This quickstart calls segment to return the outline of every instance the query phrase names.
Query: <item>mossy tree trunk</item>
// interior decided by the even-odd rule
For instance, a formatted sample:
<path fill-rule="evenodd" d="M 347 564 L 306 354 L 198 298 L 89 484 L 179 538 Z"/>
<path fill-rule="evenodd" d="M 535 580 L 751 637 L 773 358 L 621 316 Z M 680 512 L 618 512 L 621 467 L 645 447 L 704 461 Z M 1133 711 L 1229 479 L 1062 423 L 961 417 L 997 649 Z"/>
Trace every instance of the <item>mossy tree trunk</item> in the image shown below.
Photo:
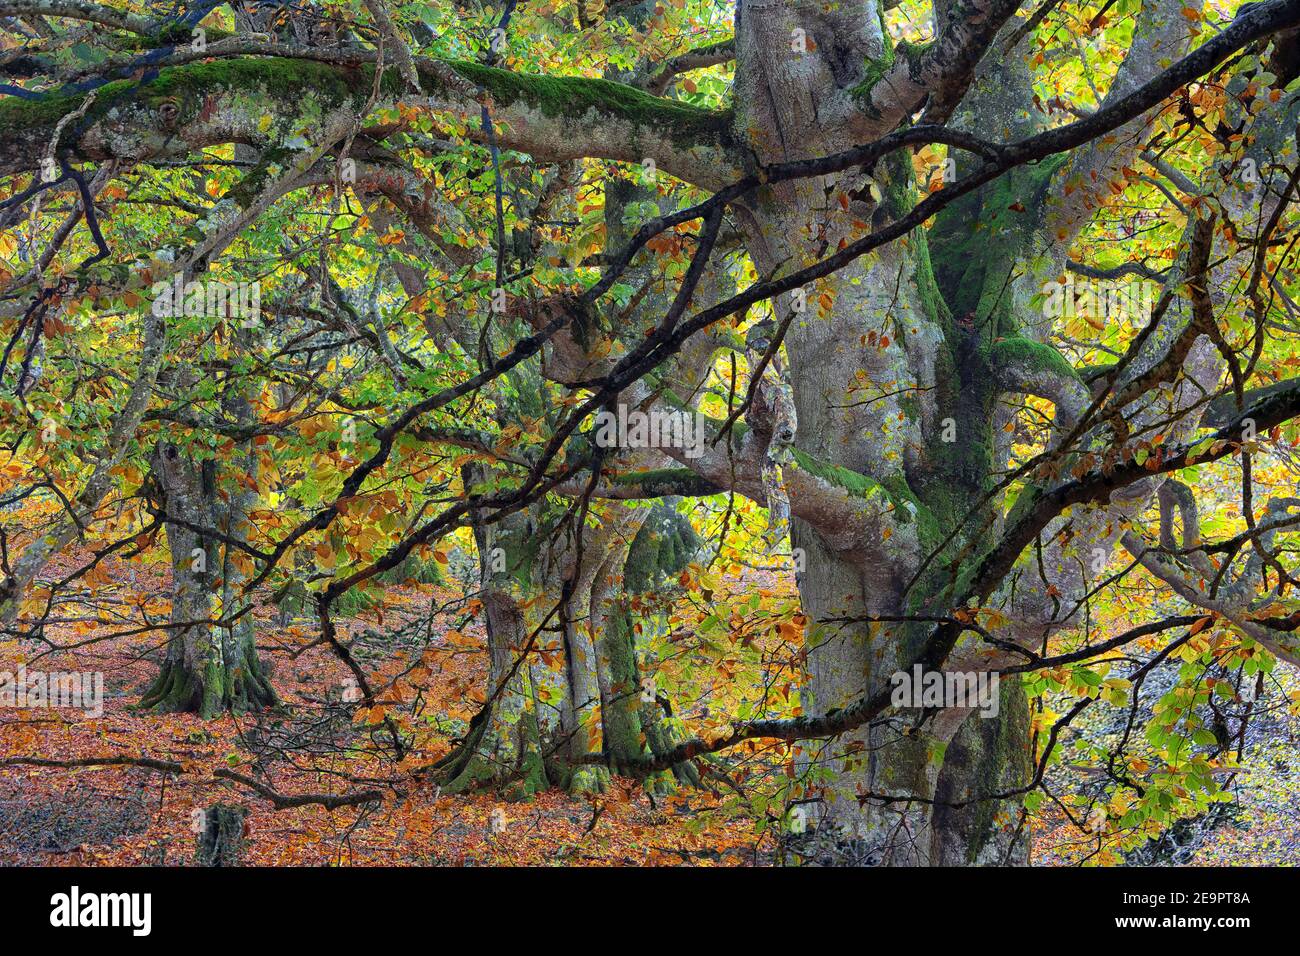
<path fill-rule="evenodd" d="M 218 528 L 227 540 L 220 544 L 220 623 L 216 637 L 222 643 L 222 660 L 235 662 L 235 666 L 228 669 L 227 683 L 231 685 L 225 704 L 233 709 L 244 710 L 276 705 L 277 698 L 256 650 L 256 625 L 251 597 L 244 594 L 244 586 L 253 572 L 253 559 L 231 542 L 248 543 L 252 538 L 253 530 L 251 516 L 260 499 L 259 486 L 260 458 L 251 439 L 243 438 L 235 443 L 232 459 L 219 465 L 218 478 L 223 480 L 222 486 L 212 498 L 212 511 Z M 228 419 L 240 426 L 251 426 L 255 419 L 252 401 L 258 386 L 252 376 L 229 382 L 223 402 Z M 230 330 L 231 338 L 243 352 L 251 352 L 254 330 L 241 326 Z"/>
<path fill-rule="evenodd" d="M 194 529 L 215 529 L 215 465 L 196 462 L 185 449 L 163 440 L 157 444 L 152 460 L 152 473 L 169 519 L 165 525 L 172 570 L 170 631 L 161 671 L 140 702 L 141 707 L 171 712 L 192 712 L 208 718 L 227 711 L 240 712 L 273 705 L 276 698 L 256 653 L 251 613 L 246 614 L 247 622 L 225 627 L 216 626 L 219 596 L 226 586 L 222 578 L 223 554 L 216 541 Z"/>
<path fill-rule="evenodd" d="M 989 294 L 1023 250 L 1012 241 L 1041 224 L 1040 183 L 1019 182 L 1029 212 L 1015 237 L 1001 233 L 1011 223 L 990 221 L 980 249 L 954 254 L 954 264 L 982 269 L 941 289 L 924 229 L 879 250 L 804 290 L 805 297 L 781 296 L 776 308 L 778 320 L 794 313 L 784 339 L 797 425 L 797 489 L 879 502 L 885 520 L 877 530 L 843 525 L 836 512 L 808 499 L 793 501 L 792 546 L 804 570 L 797 576 L 804 611 L 811 623 L 806 636 L 807 664 L 801 700 L 805 713 L 825 713 L 890 687 L 892 674 L 911 669 L 931 628 L 923 623 L 869 624 L 865 618 L 946 613 L 971 535 L 991 532 L 978 514 L 914 582 L 922 558 L 940 549 L 945 536 L 982 497 L 1000 460 L 992 437 L 997 426 L 999 387 L 990 353 L 996 341 L 1019 334 L 1011 312 L 1020 299 Z M 1015 801 L 979 800 L 1022 782 L 1029 736 L 1026 709 L 1009 707 L 987 720 L 954 708 L 919 724 L 919 712 L 905 708 L 837 739 L 802 744 L 803 799 L 811 798 L 821 856 L 881 865 L 925 865 L 943 860 L 1023 862 L 1028 847 Z M 831 108 L 810 110 L 807 103 L 825 103 L 850 58 L 892 70 L 891 42 L 878 17 L 850 21 L 847 11 L 808 15 L 792 6 L 759 10 L 746 5 L 737 24 L 737 129 L 783 130 L 783 137 L 754 142 L 764 163 L 835 153 L 873 135 L 873 120 L 892 125 L 867 108 L 853 120 L 861 126 L 848 136 Z M 918 199 L 910 158 L 900 151 L 870 170 L 859 169 L 775 186 L 740 209 L 746 244 L 761 276 L 774 277 L 798 270 L 865 232 L 902 216 Z M 934 811 L 936 794 L 962 791 L 978 798 L 968 806 Z M 790 37 L 798 29 L 808 33 L 807 51 L 792 51 Z M 979 219 L 978 208 L 958 225 L 969 234 Z"/>
<path fill-rule="evenodd" d="M 488 633 L 490 705 L 481 712 L 455 754 L 440 769 L 445 793 L 480 787 L 502 787 L 512 798 L 526 798 L 547 786 L 562 786 L 574 792 L 601 792 L 608 788 L 610 770 L 633 769 L 639 760 L 668 750 L 677 740 L 661 707 L 662 693 L 643 700 L 644 655 L 635 638 L 637 618 L 632 609 L 629 588 L 640 594 L 682 568 L 697 544 L 688 522 L 674 514 L 669 535 L 661 518 L 654 523 L 660 530 L 647 534 L 643 524 L 650 511 L 603 501 L 592 513 L 599 519 L 586 527 L 580 544 L 553 524 L 558 512 L 537 509 L 476 529 Z M 675 779 L 692 784 L 700 782 L 694 767 L 675 767 Z M 673 783 L 674 773 L 653 776 L 651 785 L 662 791 Z"/>
<path fill-rule="evenodd" d="M 642 758 L 666 754 L 679 740 L 673 723 L 671 700 L 655 679 L 649 637 L 665 615 L 651 607 L 651 592 L 662 588 L 698 554 L 700 542 L 687 519 L 676 512 L 671 499 L 652 508 L 632 511 L 638 518 L 635 536 L 624 533 L 625 544 L 616 554 L 619 573 L 602 576 L 591 600 L 593 623 L 600 634 L 600 669 L 605 753 L 611 768 L 632 767 Z M 701 773 L 693 763 L 675 764 L 670 775 L 662 773 L 651 778 L 648 784 L 661 792 L 676 783 L 698 787 Z"/>
<path fill-rule="evenodd" d="M 1033 394 L 1056 403 L 1058 427 L 1068 425 L 1091 398 L 1078 375 L 1049 343 L 1050 324 L 1033 296 L 1064 268 L 1066 253 L 1132 149 L 1111 143 L 1017 170 L 945 208 L 929 230 L 918 230 L 777 302 L 777 319 L 792 318 L 784 340 L 798 425 L 791 500 L 793 545 L 805 563 L 799 586 L 809 627 L 804 712 L 822 713 L 889 688 L 892 675 L 915 664 L 934 626 L 898 617 L 951 614 L 982 551 L 998 539 L 1002 506 L 993 490 L 1010 457 L 1008 395 Z M 817 803 L 821 838 L 849 858 L 884 864 L 1025 862 L 1029 845 L 1017 799 L 998 796 L 1028 783 L 1029 714 L 1017 682 L 1006 680 L 995 716 L 949 706 L 924 716 L 906 706 L 851 734 L 803 746 L 807 788 Z M 942 39 L 929 48 L 893 44 L 880 3 L 823 9 L 741 3 L 736 24 L 736 131 L 766 164 L 830 155 L 888 133 L 925 101 L 926 90 L 911 85 L 930 61 L 965 46 L 978 53 L 997 44 L 992 32 L 1015 30 L 1010 6 L 945 20 Z M 920 199 L 910 156 L 900 150 L 875 165 L 772 186 L 738 208 L 751 258 L 765 279 L 789 274 L 906 214 Z M 1059 608 L 1087 593 L 1076 556 L 1083 543 L 1110 551 L 1119 511 L 1071 515 L 1075 554 L 1055 550 L 1051 529 L 1041 538 L 1040 574 L 1015 574 L 1015 588 L 985 596 L 1008 621 L 1001 636 L 1037 647 L 1051 629 L 1069 625 Z M 1022 48 L 970 64 L 950 77 L 962 105 L 952 125 L 982 134 L 993 128 L 1013 139 L 1036 132 L 1039 123 Z M 1107 98 L 1118 98 L 1161 68 L 1148 49 L 1185 50 L 1190 34 L 1173 0 L 1150 0 L 1135 20 L 1136 54 L 1126 58 Z M 943 669 L 967 674 L 999 667 L 998 651 L 967 631 L 948 655 Z M 727 475 L 707 458 L 691 466 L 723 485 Z M 845 521 L 844 499 L 873 503 Z M 1144 119 L 1135 119 L 1124 141 L 1140 142 Z M 954 149 L 958 177 L 969 160 Z"/>

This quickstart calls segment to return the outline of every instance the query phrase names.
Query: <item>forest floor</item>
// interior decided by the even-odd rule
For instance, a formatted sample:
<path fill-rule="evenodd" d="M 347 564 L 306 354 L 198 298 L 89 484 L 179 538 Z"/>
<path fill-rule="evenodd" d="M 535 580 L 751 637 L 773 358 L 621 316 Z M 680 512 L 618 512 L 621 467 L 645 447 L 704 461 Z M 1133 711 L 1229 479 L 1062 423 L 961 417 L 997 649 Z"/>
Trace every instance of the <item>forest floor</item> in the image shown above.
<path fill-rule="evenodd" d="M 0 649 L 0 670 L 101 671 L 104 675 L 103 715 L 96 719 L 70 709 L 0 709 L 0 759 L 33 756 L 62 762 L 115 754 L 181 763 L 186 772 L 172 777 L 144 767 L 7 767 L 0 781 L 0 864 L 123 866 L 185 864 L 193 857 L 195 811 L 220 802 L 240 804 L 248 809 L 244 863 L 260 865 L 641 865 L 652 864 L 747 865 L 770 853 L 750 821 L 726 808 L 719 794 L 693 789 L 651 799 L 634 780 L 615 778 L 607 793 L 581 797 L 550 790 L 528 802 L 510 803 L 489 792 L 446 796 L 397 767 L 320 744 L 339 739 L 340 727 L 320 727 L 350 673 L 325 645 L 311 646 L 317 630 L 309 621 L 280 628 L 274 607 L 258 608 L 259 653 L 272 669 L 274 687 L 295 718 L 286 725 L 230 715 L 205 722 L 196 715 L 141 712 L 132 707 L 158 672 L 159 632 L 104 638 L 116 628 L 73 623 L 50 626 L 49 641 L 76 651 L 51 651 L 30 641 L 21 652 L 11 644 Z M 444 721 L 447 702 L 455 701 L 466 719 L 481 701 L 487 673 L 480 630 L 447 617 L 432 642 L 438 653 L 422 655 L 430 671 L 422 689 L 434 724 Z M 228 766 L 251 776 L 250 744 L 293 732 L 295 749 L 256 770 L 280 794 L 362 791 L 367 773 L 399 783 L 405 797 L 392 794 L 377 808 L 304 806 L 280 810 L 236 782 L 210 779 L 210 769 Z M 154 619 L 166 619 L 166 572 L 134 571 L 110 558 L 104 562 L 95 595 L 101 620 L 105 602 L 142 603 Z M 388 589 L 389 599 L 412 611 L 458 600 L 454 588 L 409 584 Z M 382 626 L 382 619 L 372 611 L 343 624 L 344 633 Z M 431 730 L 423 743 L 430 757 L 438 757 L 450 748 Z M 404 615 L 389 608 L 387 624 L 400 624 Z M 398 652 L 388 666 L 395 670 L 406 659 Z M 76 610 L 64 609 L 64 619 L 80 616 Z"/>
<path fill-rule="evenodd" d="M 194 853 L 196 812 L 219 802 L 247 807 L 245 863 L 259 865 L 766 865 L 774 860 L 774 828 L 759 827 L 751 805 L 725 790 L 685 790 L 652 798 L 636 781 L 615 778 L 606 794 L 580 796 L 548 791 L 527 802 L 509 803 L 491 793 L 445 796 L 410 772 L 415 766 L 378 762 L 362 747 L 337 747 L 339 739 L 365 739 L 365 733 L 338 724 L 337 693 L 349 672 L 325 645 L 312 645 L 316 630 L 308 621 L 280 627 L 274 607 L 258 608 L 259 649 L 290 716 L 285 720 L 144 713 L 131 708 L 158 671 L 159 632 L 114 636 L 101 622 L 115 607 L 166 619 L 166 572 L 135 569 L 109 558 L 96 574 L 94 608 L 65 605 L 47 635 L 59 652 L 34 644 L 0 646 L 0 670 L 103 671 L 104 711 L 97 719 L 69 709 L 0 709 L 0 759 L 27 756 L 62 762 L 115 755 L 180 763 L 184 772 L 169 775 L 141 766 L 76 768 L 9 765 L 0 779 L 0 865 L 176 865 L 190 862 Z M 1248 755 L 1231 821 L 1188 839 L 1169 861 L 1207 865 L 1300 864 L 1300 720 L 1290 718 Z M 424 718 L 422 745 L 426 762 L 448 751 L 451 729 L 472 714 L 486 679 L 482 636 L 461 607 L 422 638 Z M 382 804 L 329 810 L 317 805 L 279 809 L 244 785 L 211 776 L 220 767 L 257 779 L 281 795 L 356 792 L 371 784 L 389 792 Z M 1068 865 L 1088 857 L 1090 840 L 1050 812 L 1035 824 L 1035 865 Z M 388 629 L 410 617 L 432 606 L 459 603 L 455 587 L 409 584 L 389 589 Z M 346 622 L 359 657 L 368 651 L 364 627 L 380 630 L 385 623 L 375 611 Z M 413 665 L 409 655 L 384 646 L 366 664 L 382 673 Z M 737 590 L 758 586 L 748 579 L 736 582 Z"/>

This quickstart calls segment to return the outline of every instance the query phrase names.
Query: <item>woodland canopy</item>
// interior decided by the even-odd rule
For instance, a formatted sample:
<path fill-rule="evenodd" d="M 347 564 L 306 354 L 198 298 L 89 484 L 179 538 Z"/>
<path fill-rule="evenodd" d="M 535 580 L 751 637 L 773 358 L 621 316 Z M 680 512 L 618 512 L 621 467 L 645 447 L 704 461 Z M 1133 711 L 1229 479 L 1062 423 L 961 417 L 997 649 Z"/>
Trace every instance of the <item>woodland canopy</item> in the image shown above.
<path fill-rule="evenodd" d="M 887 866 L 1300 861 L 1291 767 L 1300 711 L 1300 425 L 1300 155 L 1300 0 L 526 0 L 392 3 L 387 0 L 0 0 L 0 668 L 12 692 L 0 704 L 0 861 L 105 863 L 807 863 Z"/>

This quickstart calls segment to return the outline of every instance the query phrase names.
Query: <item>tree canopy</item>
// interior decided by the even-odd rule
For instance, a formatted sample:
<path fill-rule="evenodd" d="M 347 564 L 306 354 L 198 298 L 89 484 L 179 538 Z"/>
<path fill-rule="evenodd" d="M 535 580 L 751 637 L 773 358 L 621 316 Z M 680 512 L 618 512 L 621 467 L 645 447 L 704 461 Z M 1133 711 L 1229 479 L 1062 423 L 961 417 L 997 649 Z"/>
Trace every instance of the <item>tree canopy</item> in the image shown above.
<path fill-rule="evenodd" d="M 244 804 L 312 817 L 383 813 L 418 832 L 447 800 L 482 807 L 491 834 L 504 801 L 670 802 L 704 811 L 703 830 L 754 861 L 903 865 L 1028 863 L 1032 857 L 1109 864 L 1151 853 L 1189 820 L 1211 828 L 1267 802 L 1250 771 L 1300 715 L 1299 306 L 1300 1 L 910 0 L 592 0 L 486 3 L 0 0 L 0 656 L 17 720 L 0 731 L 5 763 L 44 787 L 85 766 L 126 779 L 177 778 L 201 813 L 200 858 L 237 853 Z M 95 674 L 108 701 L 62 717 L 68 740 L 42 726 L 59 674 Z M 198 752 L 178 757 L 158 733 L 189 733 Z"/>

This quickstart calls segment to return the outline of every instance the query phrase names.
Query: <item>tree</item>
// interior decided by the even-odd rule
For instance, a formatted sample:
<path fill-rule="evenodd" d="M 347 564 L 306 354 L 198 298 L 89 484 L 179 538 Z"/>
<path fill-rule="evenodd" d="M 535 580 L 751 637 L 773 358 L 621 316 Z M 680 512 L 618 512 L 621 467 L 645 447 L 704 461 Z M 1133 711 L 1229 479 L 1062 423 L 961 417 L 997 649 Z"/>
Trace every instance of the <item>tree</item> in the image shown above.
<path fill-rule="evenodd" d="M 202 8 L 173 23 L 91 4 L 11 0 L 7 15 L 97 24 L 126 42 L 104 62 L 67 66 L 42 46 L 7 67 L 29 81 L 0 105 L 0 172 L 15 183 L 5 214 L 17 216 L 50 191 L 77 190 L 93 253 L 49 285 L 38 268 L 18 279 L 9 346 L 28 439 L 71 377 L 48 344 L 90 302 L 137 310 L 145 288 L 276 257 L 304 278 L 273 280 L 276 315 L 306 321 L 213 356 L 243 410 L 219 420 L 172 412 L 154 417 L 239 440 L 223 454 L 253 469 L 257 436 L 275 437 L 265 465 L 286 477 L 299 516 L 244 528 L 255 499 L 197 510 L 164 440 L 155 461 L 176 582 L 191 534 L 256 567 L 223 577 L 222 614 L 287 573 L 286 557 L 313 548 L 320 633 L 354 673 L 369 709 L 377 694 L 333 620 L 336 602 L 463 525 L 476 537 L 491 660 L 484 706 L 441 769 L 450 787 L 511 782 L 522 796 L 549 782 L 599 790 L 606 768 L 697 780 L 703 758 L 758 738 L 797 744 L 800 805 L 811 804 L 824 853 L 890 864 L 1024 862 L 1030 813 L 1063 728 L 1104 693 L 1118 707 L 1127 686 L 1103 681 L 1109 651 L 1182 627 L 1130 680 L 1215 627 L 1235 635 L 1231 650 L 1201 649 L 1205 668 L 1298 657 L 1281 548 L 1295 499 L 1278 495 L 1256 514 L 1254 459 L 1275 452 L 1300 407 L 1284 280 L 1294 197 L 1297 3 L 1273 0 L 1247 6 L 1209 37 L 1200 5 L 1162 0 L 1062 12 L 1096 36 L 1110 26 L 1123 40 L 1075 48 L 1056 39 L 1051 5 L 1029 12 L 1001 0 L 926 6 L 921 33 L 892 33 L 887 3 L 737 5 L 732 32 L 689 51 L 665 48 L 674 26 L 704 22 L 690 6 L 617 8 L 578 28 L 595 47 L 575 53 L 559 11 L 431 10 L 421 19 L 367 2 L 368 18 L 346 23 L 322 5 L 318 32 L 226 35 Z M 743 495 L 769 511 L 771 543 L 789 536 L 807 628 L 800 716 L 740 720 L 716 737 L 680 739 L 649 710 L 621 706 L 641 678 L 632 595 L 653 585 L 631 554 L 651 512 L 628 501 Z M 6 620 L 41 618 L 30 594 L 40 568 L 96 516 L 127 446 L 138 441 L 156 376 L 147 346 L 136 374 L 85 465 L 57 463 L 75 483 L 61 531 L 26 545 L 3 583 Z M 211 208 L 178 207 L 166 257 L 150 256 L 138 221 L 117 245 L 104 241 L 87 180 L 168 182 L 186 162 L 207 167 Z M 1101 640 L 1092 632 L 1092 603 L 1139 567 L 1176 593 L 1183 610 Z M 601 443 L 592 417 L 622 409 L 667 422 L 719 410 L 700 441 Z M 899 674 L 1001 675 L 996 708 L 894 699 Z M 1221 472 L 1198 492 L 1181 479 L 1228 460 L 1239 469 L 1243 535 L 1208 543 L 1198 533 L 1198 500 L 1220 500 Z M 1140 821 L 1171 810 L 1111 759 L 1112 804 Z M 343 410 L 367 417 L 353 449 L 311 422 Z M 1093 91 L 1094 109 L 1043 96 L 1063 58 L 1066 79 Z M 1213 795 L 1205 766 L 1169 756 L 1168 728 L 1151 739 L 1173 771 Z M 1082 696 L 1058 722 L 1046 721 L 1040 698 L 1046 681 Z M 1115 198 L 1134 194 L 1171 214 L 1119 224 Z M 212 617 L 210 606 L 173 601 L 173 624 Z M 1123 247 L 1080 261 L 1079 251 L 1122 228 Z M 220 321 L 174 327 L 182 341 L 206 341 Z M 1160 286 L 1150 302 L 1119 286 L 1130 275 Z M 335 266 L 367 275 L 370 289 L 340 287 Z M 212 416 L 215 397 L 191 376 L 192 401 Z M 252 413 L 270 382 L 296 393 Z M 497 66 L 501 54 L 533 59 L 542 73 Z M 444 38 L 437 27 L 460 15 L 475 27 Z M 517 17 L 544 38 L 525 52 Z M 330 242 L 330 228 L 350 230 L 352 248 Z M 382 717 L 400 754 L 400 727 Z"/>

